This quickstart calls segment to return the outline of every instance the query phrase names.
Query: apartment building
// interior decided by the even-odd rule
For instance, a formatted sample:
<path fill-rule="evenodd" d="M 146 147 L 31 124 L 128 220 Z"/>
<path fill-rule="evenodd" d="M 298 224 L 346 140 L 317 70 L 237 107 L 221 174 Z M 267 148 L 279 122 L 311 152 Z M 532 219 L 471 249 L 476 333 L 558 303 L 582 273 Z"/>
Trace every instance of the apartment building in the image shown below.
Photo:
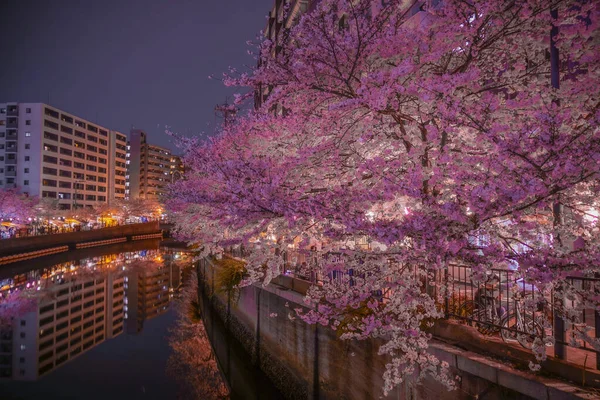
<path fill-rule="evenodd" d="M 125 163 L 126 143 L 126 136 L 120 133 L 43 103 L 0 103 L 0 188 L 17 188 L 28 195 L 55 200 L 58 207 L 62 209 L 71 209 L 107 203 L 113 199 L 125 197 L 125 183 L 126 167 Z"/>
<path fill-rule="evenodd" d="M 172 154 L 171 150 L 158 146 L 149 144 L 147 140 L 147 134 L 143 130 L 135 129 L 130 130 L 130 139 L 127 154 L 127 177 L 126 198 L 136 198 L 160 200 L 166 189 L 166 186 L 176 178 L 176 171 L 181 168 L 180 176 L 183 173 L 180 159 Z"/>
<path fill-rule="evenodd" d="M 109 185 L 109 199 L 114 199 L 123 200 L 125 198 L 127 167 L 126 163 L 127 145 L 127 136 L 116 131 L 111 131 L 110 142 L 109 140 L 110 155 L 110 159 L 115 161 L 110 165 L 115 168 L 109 168 L 109 181 L 114 183 L 114 185 Z"/>
<path fill-rule="evenodd" d="M 0 329 L 0 378 L 19 380 L 36 380 L 108 339 L 119 335 L 123 332 L 126 309 L 124 302 L 124 277 L 111 272 L 82 279 L 76 276 L 66 278 L 58 271 L 45 279 L 45 295 L 34 299 L 33 310 L 14 319 L 12 329 Z M 27 280 L 27 287 L 31 284 L 40 284 L 40 280 Z"/>

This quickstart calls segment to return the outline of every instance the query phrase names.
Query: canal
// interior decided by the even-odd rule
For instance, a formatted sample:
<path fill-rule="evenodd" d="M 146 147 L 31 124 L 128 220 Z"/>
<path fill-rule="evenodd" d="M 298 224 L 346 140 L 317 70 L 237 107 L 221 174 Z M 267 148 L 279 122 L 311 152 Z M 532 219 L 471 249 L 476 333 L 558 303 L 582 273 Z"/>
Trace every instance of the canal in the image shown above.
<path fill-rule="evenodd" d="M 0 396 L 1 400 L 32 399 L 201 399 L 221 398 L 244 399 L 276 399 L 282 397 L 264 375 L 254 367 L 239 343 L 225 333 L 225 327 L 200 294 L 190 254 L 179 250 L 161 248 L 159 241 L 148 241 L 129 248 L 117 247 L 91 250 L 83 254 L 33 260 L 0 270 Z"/>

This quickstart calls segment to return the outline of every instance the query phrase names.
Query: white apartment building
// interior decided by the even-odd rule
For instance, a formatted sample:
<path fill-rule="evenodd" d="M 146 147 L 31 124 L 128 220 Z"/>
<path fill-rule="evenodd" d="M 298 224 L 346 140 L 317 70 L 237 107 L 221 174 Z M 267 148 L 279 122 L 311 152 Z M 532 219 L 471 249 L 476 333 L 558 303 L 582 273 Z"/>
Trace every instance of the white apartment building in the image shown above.
<path fill-rule="evenodd" d="M 125 160 L 127 137 L 123 134 L 109 129 L 43 103 L 0 103 L 0 189 L 17 188 L 21 193 L 55 200 L 61 209 L 69 209 L 94 206 L 100 203 L 107 203 L 116 198 L 124 198 L 126 169 Z"/>

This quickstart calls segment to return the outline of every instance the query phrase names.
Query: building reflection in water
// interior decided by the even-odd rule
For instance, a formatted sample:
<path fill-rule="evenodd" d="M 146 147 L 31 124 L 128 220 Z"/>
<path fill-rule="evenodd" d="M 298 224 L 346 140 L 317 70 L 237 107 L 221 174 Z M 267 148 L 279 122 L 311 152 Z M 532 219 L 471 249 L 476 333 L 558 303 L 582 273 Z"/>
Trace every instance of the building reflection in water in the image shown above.
<path fill-rule="evenodd" d="M 9 279 L 0 280 L 0 318 L 4 312 L 4 323 L 0 325 L 0 379 L 35 380 L 109 339 L 116 337 L 124 332 L 136 334 L 142 330 L 145 320 L 153 318 L 167 311 L 169 304 L 181 286 L 183 265 L 189 264 L 187 254 L 179 252 L 154 250 L 145 250 L 83 259 L 75 263 L 69 262 L 42 269 L 32 270 Z"/>
<path fill-rule="evenodd" d="M 129 334 L 137 334 L 143 329 L 144 321 L 151 319 L 165 312 L 176 291 L 180 288 L 181 282 L 181 272 L 179 259 L 182 255 L 179 253 L 159 254 L 155 260 L 159 265 L 153 268 L 140 268 L 132 271 L 125 277 L 126 305 L 127 316 L 126 331 Z"/>

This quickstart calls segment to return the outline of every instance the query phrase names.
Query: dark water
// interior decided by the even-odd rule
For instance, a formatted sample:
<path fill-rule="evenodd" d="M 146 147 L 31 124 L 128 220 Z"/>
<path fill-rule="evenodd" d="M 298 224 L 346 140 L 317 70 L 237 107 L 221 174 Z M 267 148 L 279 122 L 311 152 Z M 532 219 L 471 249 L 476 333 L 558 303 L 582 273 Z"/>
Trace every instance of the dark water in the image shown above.
<path fill-rule="evenodd" d="M 63 259 L 52 258 L 38 259 L 7 268 L 0 266 L 0 399 L 182 399 L 195 398 L 182 390 L 181 381 L 175 380 L 169 372 L 169 358 L 173 353 L 168 343 L 178 318 L 178 298 L 192 270 L 190 256 L 183 252 L 161 249 L 157 240 L 123 248 L 99 248 L 77 256 L 72 254 Z M 266 377 L 252 365 L 251 361 L 240 345 L 227 334 L 221 321 L 207 307 L 202 307 L 203 319 L 222 374 L 230 387 L 232 399 L 276 399 L 282 397 Z"/>
<path fill-rule="evenodd" d="M 229 334 L 222 320 L 212 311 L 208 297 L 200 291 L 200 301 L 202 316 L 206 330 L 219 364 L 220 369 L 230 388 L 232 399 L 280 399 L 284 398 L 262 371 L 254 366 L 251 359 L 240 343 Z"/>

